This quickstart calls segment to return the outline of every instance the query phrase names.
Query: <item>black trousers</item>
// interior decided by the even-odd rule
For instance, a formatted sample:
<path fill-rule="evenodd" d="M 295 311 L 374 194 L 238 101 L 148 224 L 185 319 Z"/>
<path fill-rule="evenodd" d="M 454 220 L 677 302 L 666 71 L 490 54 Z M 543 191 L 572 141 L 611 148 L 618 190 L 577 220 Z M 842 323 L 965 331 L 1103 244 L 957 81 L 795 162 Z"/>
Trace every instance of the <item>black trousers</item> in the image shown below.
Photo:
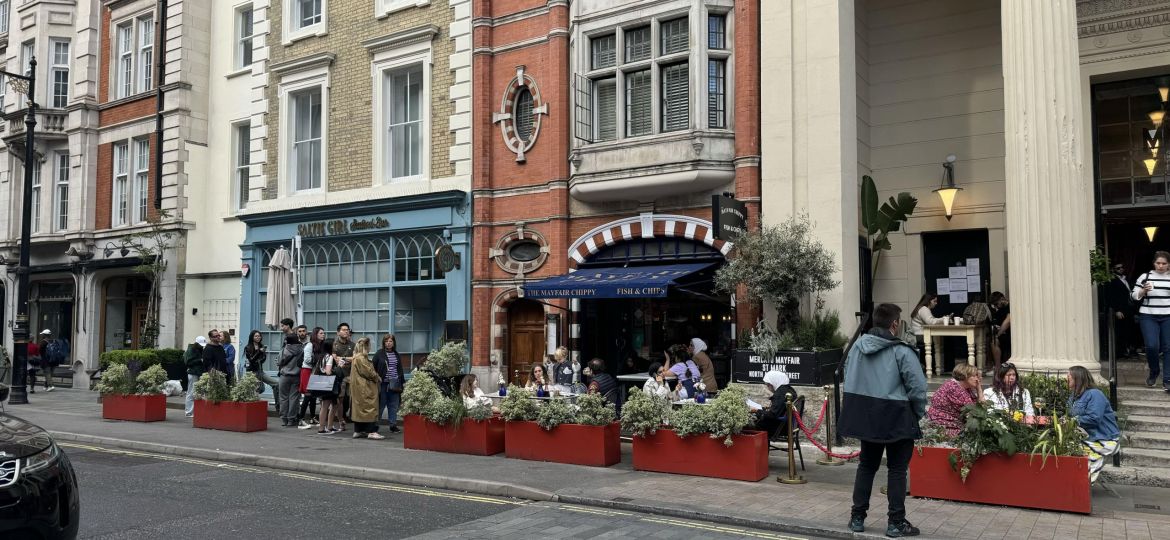
<path fill-rule="evenodd" d="M 310 420 L 317 417 L 317 397 L 310 395 L 303 395 L 298 418 L 305 420 Z M 308 416 L 306 418 L 306 412 L 308 412 Z"/>
<path fill-rule="evenodd" d="M 905 520 L 905 501 L 907 490 L 907 477 L 908 465 L 914 450 L 914 441 L 909 439 L 886 443 L 861 441 L 860 460 L 856 473 L 851 512 L 853 516 L 866 517 L 874 479 L 885 452 L 887 460 L 888 478 L 887 480 L 888 518 L 889 523 L 900 523 Z"/>

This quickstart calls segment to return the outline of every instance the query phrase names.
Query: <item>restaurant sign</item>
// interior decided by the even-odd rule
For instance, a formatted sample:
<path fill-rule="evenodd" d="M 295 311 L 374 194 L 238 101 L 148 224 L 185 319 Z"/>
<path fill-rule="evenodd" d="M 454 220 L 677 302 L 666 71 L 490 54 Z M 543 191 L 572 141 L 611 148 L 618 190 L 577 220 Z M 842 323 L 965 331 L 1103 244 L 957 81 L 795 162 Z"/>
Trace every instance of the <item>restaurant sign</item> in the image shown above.
<path fill-rule="evenodd" d="M 764 374 L 770 371 L 781 371 L 789 377 L 790 384 L 794 386 L 820 386 L 832 383 L 834 372 L 841 361 L 842 351 L 838 349 L 823 351 L 781 351 L 768 360 L 749 349 L 737 349 L 734 354 L 732 364 L 732 381 L 738 383 L 762 383 Z"/>
<path fill-rule="evenodd" d="M 298 235 L 308 238 L 317 237 L 336 236 L 369 230 L 384 229 L 390 227 L 390 222 L 384 218 L 379 216 L 372 218 L 339 219 L 324 221 L 301 223 L 296 226 Z"/>
<path fill-rule="evenodd" d="M 746 233 L 747 227 L 747 208 L 745 203 L 729 196 L 723 195 L 712 195 L 712 224 L 714 228 L 714 234 L 716 239 L 733 242 Z"/>

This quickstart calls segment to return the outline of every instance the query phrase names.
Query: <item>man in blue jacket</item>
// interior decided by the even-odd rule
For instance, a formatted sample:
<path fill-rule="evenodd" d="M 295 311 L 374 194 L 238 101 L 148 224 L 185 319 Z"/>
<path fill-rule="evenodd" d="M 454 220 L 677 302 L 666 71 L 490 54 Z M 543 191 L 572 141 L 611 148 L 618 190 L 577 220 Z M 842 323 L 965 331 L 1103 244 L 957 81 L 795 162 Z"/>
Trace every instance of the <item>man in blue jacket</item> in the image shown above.
<path fill-rule="evenodd" d="M 914 440 L 922 437 L 919 421 L 925 414 L 928 387 L 915 350 L 895 336 L 899 330 L 901 310 L 898 306 L 886 303 L 875 307 L 873 315 L 873 328 L 855 342 L 846 359 L 844 394 L 839 427 L 841 436 L 859 439 L 861 446 L 860 461 L 856 475 L 849 527 L 853 532 L 863 532 L 874 478 L 885 452 L 888 474 L 888 522 L 886 537 L 916 536 L 920 531 L 905 519 L 905 500 L 907 489 L 907 471 L 914 447 Z"/>

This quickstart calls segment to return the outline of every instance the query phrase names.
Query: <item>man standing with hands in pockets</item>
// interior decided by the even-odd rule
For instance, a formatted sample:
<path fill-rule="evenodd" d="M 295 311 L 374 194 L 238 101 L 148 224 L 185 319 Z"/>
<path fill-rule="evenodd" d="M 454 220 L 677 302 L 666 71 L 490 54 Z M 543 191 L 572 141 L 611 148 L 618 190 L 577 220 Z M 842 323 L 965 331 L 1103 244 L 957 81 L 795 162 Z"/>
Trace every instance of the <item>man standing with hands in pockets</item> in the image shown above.
<path fill-rule="evenodd" d="M 885 303 L 874 308 L 872 329 L 856 341 L 846 358 L 844 394 L 839 426 L 840 435 L 859 439 L 861 446 L 860 462 L 856 473 L 849 527 L 854 532 L 863 532 L 874 478 L 885 452 L 887 460 L 888 478 L 888 524 L 885 534 L 890 537 L 917 536 L 920 531 L 905 519 L 905 503 L 908 465 L 914 448 L 914 440 L 923 437 L 918 424 L 925 411 L 927 400 L 927 387 L 924 374 L 919 365 L 916 350 L 897 338 L 900 323 L 901 307 Z"/>

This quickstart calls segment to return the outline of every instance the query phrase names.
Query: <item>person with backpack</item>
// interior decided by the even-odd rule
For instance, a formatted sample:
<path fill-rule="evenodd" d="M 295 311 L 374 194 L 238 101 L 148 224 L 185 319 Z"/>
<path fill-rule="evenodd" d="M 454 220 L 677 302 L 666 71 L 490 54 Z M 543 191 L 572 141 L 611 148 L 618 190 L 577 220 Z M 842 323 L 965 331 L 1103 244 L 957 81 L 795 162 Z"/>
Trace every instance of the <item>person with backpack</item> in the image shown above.
<path fill-rule="evenodd" d="M 40 369 L 42 362 L 42 356 L 40 346 L 37 342 L 29 342 L 27 345 L 27 360 L 26 371 L 28 379 L 28 393 L 35 394 L 35 390 L 37 382 L 37 373 Z M 49 378 L 46 374 L 45 382 L 47 388 Z"/>
<path fill-rule="evenodd" d="M 281 415 L 283 427 L 297 427 L 297 416 L 299 404 L 299 383 L 305 345 L 301 340 L 301 336 L 307 336 L 307 329 L 303 324 L 295 328 L 295 333 L 286 336 L 278 365 L 279 383 L 278 409 Z"/>
<path fill-rule="evenodd" d="M 1153 263 L 1154 269 L 1137 278 L 1132 293 L 1132 298 L 1139 303 L 1139 323 L 1144 341 L 1149 371 L 1149 375 L 1146 381 L 1147 386 L 1152 387 L 1156 385 L 1159 373 L 1162 377 L 1163 389 L 1170 394 L 1170 253 L 1158 250 L 1154 255 Z"/>
<path fill-rule="evenodd" d="M 187 375 L 188 381 L 187 390 L 185 398 L 185 417 L 193 417 L 195 392 L 194 388 L 197 381 L 204 373 L 203 355 L 204 349 L 207 344 L 207 338 L 203 336 L 198 336 L 187 348 L 184 354 L 184 363 L 187 368 Z"/>
<path fill-rule="evenodd" d="M 667 379 L 677 379 L 681 388 L 676 389 L 679 395 L 680 399 L 693 398 L 695 394 L 695 383 L 700 380 L 701 373 L 697 365 L 692 361 L 687 353 L 685 346 L 681 345 L 674 345 L 665 353 L 668 366 Z"/>

